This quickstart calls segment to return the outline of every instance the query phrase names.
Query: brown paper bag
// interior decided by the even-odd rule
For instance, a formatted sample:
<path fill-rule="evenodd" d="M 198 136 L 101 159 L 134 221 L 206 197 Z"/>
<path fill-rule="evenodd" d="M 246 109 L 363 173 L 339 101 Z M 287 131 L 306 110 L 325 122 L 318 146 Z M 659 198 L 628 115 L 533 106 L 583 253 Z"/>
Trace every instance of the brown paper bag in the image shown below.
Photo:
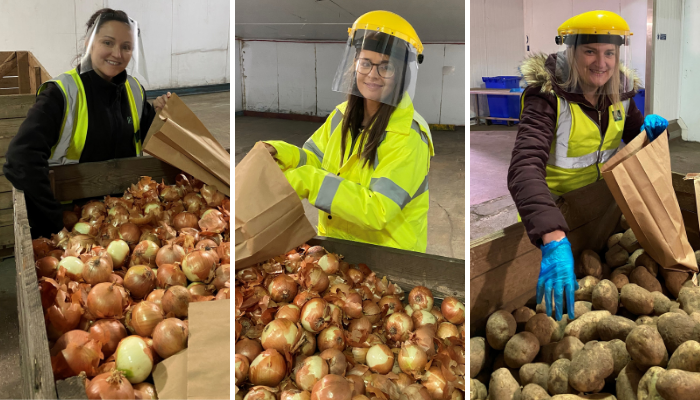
<path fill-rule="evenodd" d="M 697 272 L 698 268 L 694 252 L 688 241 L 679 205 L 673 188 L 668 140 L 666 131 L 650 144 L 645 132 L 641 133 L 607 162 L 600 170 L 611 192 L 640 244 L 651 257 L 666 269 L 688 272 Z"/>
<path fill-rule="evenodd" d="M 157 364 L 153 372 L 154 385 L 159 399 L 182 399 L 187 390 L 187 348 Z"/>
<path fill-rule="evenodd" d="M 188 311 L 188 325 L 189 331 L 187 365 L 187 399 L 230 399 L 230 299 L 190 303 Z M 183 392 L 180 398 L 185 398 Z"/>
<path fill-rule="evenodd" d="M 156 116 L 144 141 L 144 152 L 153 156 L 188 173 L 207 184 L 216 186 L 219 191 L 230 197 L 230 154 L 224 149 L 196 116 L 175 93 L 171 95 L 165 106 Z"/>
<path fill-rule="evenodd" d="M 306 217 L 301 201 L 262 142 L 258 142 L 240 163 L 235 167 L 235 270 L 281 255 L 315 237 L 316 232 Z"/>

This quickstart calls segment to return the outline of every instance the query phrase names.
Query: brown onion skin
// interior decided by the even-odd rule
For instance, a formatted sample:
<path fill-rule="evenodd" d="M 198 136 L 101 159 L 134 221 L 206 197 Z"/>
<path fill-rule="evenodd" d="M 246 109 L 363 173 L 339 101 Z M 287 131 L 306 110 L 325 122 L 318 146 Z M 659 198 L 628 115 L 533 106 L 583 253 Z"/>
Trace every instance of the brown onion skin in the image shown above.
<path fill-rule="evenodd" d="M 442 314 L 447 321 L 455 325 L 459 325 L 465 323 L 465 310 L 464 305 L 459 300 L 454 297 L 449 296 L 444 299 L 441 305 L 441 310 Z"/>
<path fill-rule="evenodd" d="M 289 276 L 284 274 L 280 274 L 271 281 L 268 287 L 268 291 L 272 300 L 276 302 L 289 302 L 293 300 L 297 294 L 297 283 Z"/>
<path fill-rule="evenodd" d="M 283 354 L 285 350 L 290 351 L 292 346 L 296 343 L 299 337 L 299 333 L 297 327 L 292 321 L 282 318 L 278 319 L 275 319 L 266 325 L 261 336 L 261 343 L 264 349 L 274 349 Z M 291 338 L 292 342 L 287 341 Z"/>
<path fill-rule="evenodd" d="M 156 255 L 155 262 L 159 269 L 162 265 L 167 264 L 181 263 L 185 255 L 185 251 L 180 245 L 176 244 L 167 244 L 159 249 Z"/>
<path fill-rule="evenodd" d="M 432 292 L 427 288 L 423 286 L 417 286 L 412 289 L 408 296 L 408 300 L 410 305 L 412 306 L 413 310 L 428 310 L 432 309 L 434 300 Z"/>
<path fill-rule="evenodd" d="M 218 256 L 219 254 L 221 264 L 230 264 L 230 242 L 224 242 L 219 246 L 218 246 L 217 250 Z"/>
<path fill-rule="evenodd" d="M 187 286 L 187 279 L 184 273 L 178 265 L 170 264 L 163 264 L 160 265 L 156 274 L 157 287 L 163 289 L 167 289 L 172 286 Z"/>
<path fill-rule="evenodd" d="M 299 292 L 295 298 L 294 297 L 293 304 L 295 305 L 301 309 L 308 301 L 314 298 L 318 298 L 320 297 L 318 293 L 311 292 L 307 291 L 302 291 L 304 292 Z"/>
<path fill-rule="evenodd" d="M 154 329 L 164 318 L 164 314 L 160 306 L 155 303 L 144 300 L 134 306 L 131 311 L 131 325 L 137 335 L 144 337 L 151 337 Z"/>
<path fill-rule="evenodd" d="M 346 377 L 347 380 L 352 382 L 354 386 L 353 391 L 353 393 L 356 395 L 352 398 L 355 399 L 360 396 L 366 398 L 366 396 L 364 396 L 365 392 L 365 383 L 362 377 L 355 375 L 351 375 Z"/>
<path fill-rule="evenodd" d="M 388 337 L 395 342 L 402 342 L 407 340 L 413 328 L 413 319 L 401 311 L 400 313 L 395 313 L 391 315 L 386 319 L 385 328 Z"/>
<path fill-rule="evenodd" d="M 258 355 L 251 363 L 249 369 L 249 379 L 252 384 L 258 386 L 265 386 L 274 387 L 278 385 L 286 375 L 286 361 L 282 355 L 274 349 L 268 349 Z"/>
<path fill-rule="evenodd" d="M 55 278 L 59 261 L 57 258 L 50 256 L 46 256 L 37 260 L 35 264 L 36 268 L 37 275 L 39 278 L 44 277 L 51 278 Z"/>
<path fill-rule="evenodd" d="M 370 300 L 365 300 L 362 305 L 363 307 L 363 312 L 364 316 L 368 319 L 374 327 L 380 321 L 381 315 L 381 309 L 378 304 Z"/>
<path fill-rule="evenodd" d="M 111 399 L 135 399 L 135 396 L 133 388 L 130 382 L 124 377 L 120 371 L 114 369 L 114 372 L 109 372 L 98 375 L 91 379 L 85 388 L 87 399 L 93 399 L 100 400 L 104 398 Z"/>
<path fill-rule="evenodd" d="M 248 376 L 249 364 L 249 360 L 244 356 L 240 354 L 235 354 L 235 374 L 236 384 L 242 384 L 246 380 Z"/>
<path fill-rule="evenodd" d="M 348 381 L 344 378 L 340 376 L 332 374 L 328 374 L 314 385 L 311 396 L 311 400 L 326 400 L 330 399 L 337 400 L 351 400 L 353 392 L 353 384 Z"/>
<path fill-rule="evenodd" d="M 158 399 L 155 387 L 153 384 L 146 382 L 142 382 L 137 384 L 132 385 L 134 390 L 135 400 L 147 400 Z"/>
<path fill-rule="evenodd" d="M 152 269 L 145 265 L 137 265 L 129 268 L 124 277 L 124 287 L 128 290 L 134 299 L 142 299 L 148 295 L 156 286 L 157 282 L 156 275 Z"/>
<path fill-rule="evenodd" d="M 263 350 L 262 346 L 258 340 L 243 338 L 235 344 L 235 354 L 240 354 L 248 358 L 249 363 L 253 361 Z"/>
<path fill-rule="evenodd" d="M 141 231 L 139 227 L 135 224 L 131 223 L 123 223 L 119 228 L 119 233 L 120 239 L 124 240 L 128 244 L 131 246 L 137 244 L 139 240 L 141 235 Z"/>
<path fill-rule="evenodd" d="M 161 300 L 161 307 L 166 314 L 166 318 L 174 317 L 179 318 L 185 318 L 188 314 L 188 306 L 191 301 L 191 295 L 187 288 L 180 286 L 173 286 L 167 289 Z"/>
<path fill-rule="evenodd" d="M 222 290 L 225 286 L 226 282 L 230 280 L 230 264 L 224 264 L 222 263 L 216 268 L 215 273 L 215 279 L 210 283 L 215 286 L 217 290 Z"/>
<path fill-rule="evenodd" d="M 162 311 L 162 306 L 161 301 L 165 291 L 164 289 L 154 289 L 146 298 L 145 300 L 152 302 L 158 305 L 161 309 Z"/>
<path fill-rule="evenodd" d="M 167 318 L 159 323 L 153 330 L 153 347 L 157 354 L 164 359 L 166 359 L 187 347 L 188 337 L 188 324 L 176 318 Z"/>
<path fill-rule="evenodd" d="M 120 321 L 113 319 L 99 319 L 89 328 L 89 332 L 94 335 L 104 335 L 99 332 L 105 332 L 107 337 L 109 338 L 109 342 L 102 345 L 102 352 L 105 359 L 109 358 L 115 352 L 120 340 L 128 336 L 126 329 Z"/>
<path fill-rule="evenodd" d="M 125 302 L 123 288 L 112 283 L 99 283 L 90 289 L 87 301 L 87 307 L 91 314 L 97 318 L 121 318 L 125 307 Z"/>
<path fill-rule="evenodd" d="M 320 298 L 314 298 L 305 303 L 301 310 L 301 323 L 305 329 L 313 333 L 318 333 L 325 329 L 328 324 L 328 319 L 330 316 L 330 308 L 327 302 Z"/>
<path fill-rule="evenodd" d="M 329 349 L 336 349 L 342 352 L 346 348 L 345 337 L 342 329 L 338 328 L 337 326 L 331 325 L 319 333 L 317 337 L 317 344 L 320 352 Z"/>
<path fill-rule="evenodd" d="M 299 354 L 307 356 L 313 355 L 316 351 L 316 335 L 302 328 L 302 334 L 305 338 L 306 342 L 300 346 L 299 350 Z"/>
<path fill-rule="evenodd" d="M 340 350 L 331 348 L 325 350 L 320 353 L 320 357 L 325 360 L 328 364 L 329 369 L 329 373 L 341 376 L 344 376 L 347 368 L 347 359 L 344 353 Z"/>
<path fill-rule="evenodd" d="M 199 229 L 198 220 L 197 216 L 190 212 L 183 212 L 176 215 L 173 221 L 173 227 L 178 231 L 184 228 L 188 228 Z"/>
<path fill-rule="evenodd" d="M 396 296 L 388 295 L 381 298 L 378 303 L 378 305 L 382 310 L 386 306 L 388 309 L 387 315 L 393 314 L 395 312 L 400 312 L 404 310 L 404 308 L 400 300 Z"/>
<path fill-rule="evenodd" d="M 275 318 L 284 318 L 289 320 L 295 323 L 299 322 L 301 310 L 296 306 L 292 304 L 288 304 L 279 308 L 275 314 Z"/>

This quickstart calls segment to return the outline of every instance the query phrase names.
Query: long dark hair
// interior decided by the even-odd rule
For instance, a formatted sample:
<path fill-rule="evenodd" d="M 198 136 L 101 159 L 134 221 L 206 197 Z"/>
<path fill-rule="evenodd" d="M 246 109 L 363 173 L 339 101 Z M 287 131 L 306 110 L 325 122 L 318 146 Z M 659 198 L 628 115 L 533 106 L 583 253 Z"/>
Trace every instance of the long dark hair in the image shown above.
<path fill-rule="evenodd" d="M 120 10 L 116 10 L 109 8 L 104 8 L 95 12 L 89 19 L 86 24 L 86 37 L 96 22 L 97 18 L 101 16 L 99 24 L 95 29 L 99 29 L 100 26 L 109 21 L 117 21 L 129 24 L 129 17 L 124 11 Z M 73 61 L 74 66 L 78 64 L 83 54 L 78 54 Z"/>

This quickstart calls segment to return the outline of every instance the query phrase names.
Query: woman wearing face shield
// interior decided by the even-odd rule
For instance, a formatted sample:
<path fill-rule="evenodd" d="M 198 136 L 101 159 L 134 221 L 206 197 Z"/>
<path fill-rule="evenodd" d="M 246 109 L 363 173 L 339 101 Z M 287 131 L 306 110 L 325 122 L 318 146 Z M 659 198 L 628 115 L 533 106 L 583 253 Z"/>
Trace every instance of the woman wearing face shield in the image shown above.
<path fill-rule="evenodd" d="M 359 17 L 350 30 L 346 50 L 333 82 L 333 90 L 348 94 L 348 100 L 337 106 L 324 123 L 300 148 L 281 141 L 267 141 L 268 150 L 275 158 L 301 199 L 306 198 L 319 210 L 319 235 L 421 252 L 425 252 L 427 244 L 427 215 L 429 204 L 428 173 L 434 150 L 428 124 L 414 109 L 413 102 L 418 65 L 422 60 L 422 44 L 410 24 L 398 15 L 385 11 L 374 11 Z"/>
<path fill-rule="evenodd" d="M 521 65 L 520 70 L 528 86 L 521 97 L 521 117 L 508 175 L 508 187 L 532 243 L 542 249 L 542 260 L 537 290 L 538 303 L 544 296 L 548 315 L 552 314 L 552 292 L 555 304 L 555 319 L 561 319 L 565 300 L 569 317 L 573 319 L 574 292 L 578 287 L 574 271 L 574 262 L 570 243 L 566 237 L 568 226 L 553 197 L 585 186 L 602 179 L 600 171 L 602 165 L 616 153 L 621 141 L 630 142 L 644 129 L 651 142 L 666 129 L 668 122 L 658 115 L 643 116 L 635 104 L 633 98 L 640 86 L 639 80 L 629 66 L 629 42 L 631 34 L 627 22 L 615 13 L 604 11 L 592 11 L 571 18 L 559 27 L 556 41 L 562 48 L 557 54 L 531 56 Z"/>
<path fill-rule="evenodd" d="M 120 10 L 102 9 L 93 14 L 87 23 L 87 33 L 84 50 L 77 67 L 43 84 L 38 90 L 36 101 L 9 146 L 3 171 L 14 187 L 24 191 L 32 237 L 49 237 L 63 229 L 63 208 L 53 195 L 49 178 L 49 166 L 98 161 L 142 155 L 142 144 L 157 110 L 165 105 L 169 93 L 156 99 L 152 107 L 146 100 L 145 91 L 138 80 L 126 71 L 137 71 L 142 77 L 147 78 L 137 23 Z"/>

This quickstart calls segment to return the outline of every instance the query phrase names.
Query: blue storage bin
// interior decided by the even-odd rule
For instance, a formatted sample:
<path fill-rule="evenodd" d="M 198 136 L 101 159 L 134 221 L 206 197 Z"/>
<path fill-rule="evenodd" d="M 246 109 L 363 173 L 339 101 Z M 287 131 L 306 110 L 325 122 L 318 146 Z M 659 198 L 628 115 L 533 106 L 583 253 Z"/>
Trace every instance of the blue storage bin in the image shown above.
<path fill-rule="evenodd" d="M 519 112 L 519 98 L 515 96 L 495 95 L 487 95 L 490 116 L 498 118 L 518 118 Z M 519 89 L 520 76 L 499 76 L 495 77 L 482 77 L 482 81 L 486 84 L 486 88 L 501 89 Z M 507 125 L 509 121 L 502 121 L 492 120 L 493 124 Z"/>
<path fill-rule="evenodd" d="M 645 112 L 644 108 L 645 104 L 645 91 L 644 89 L 640 89 L 634 98 L 634 101 L 637 107 L 641 112 L 645 117 Z"/>

